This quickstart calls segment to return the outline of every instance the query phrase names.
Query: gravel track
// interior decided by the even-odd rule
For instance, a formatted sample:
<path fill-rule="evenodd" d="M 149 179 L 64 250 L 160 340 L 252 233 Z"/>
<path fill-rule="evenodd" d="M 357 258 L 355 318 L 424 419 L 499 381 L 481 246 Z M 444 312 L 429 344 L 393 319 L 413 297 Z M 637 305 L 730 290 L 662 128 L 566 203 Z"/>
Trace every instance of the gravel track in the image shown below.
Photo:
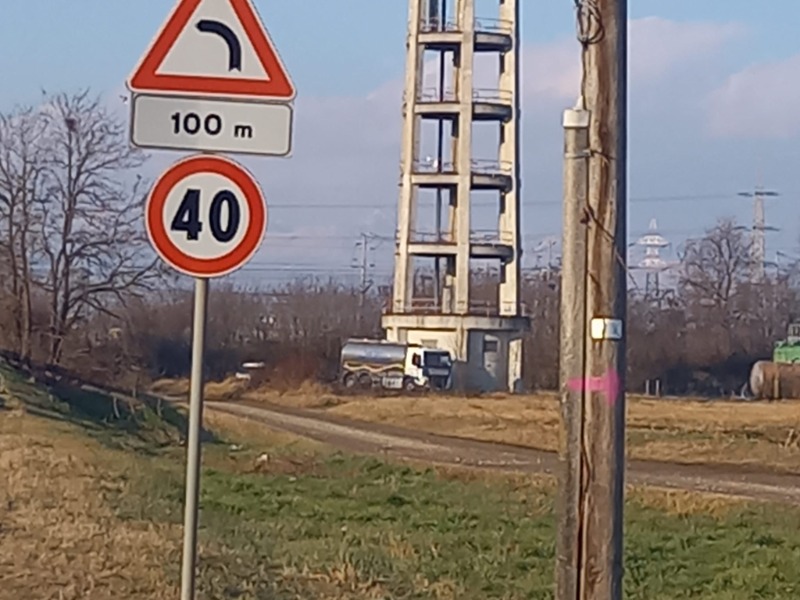
<path fill-rule="evenodd" d="M 355 421 L 327 414 L 323 411 L 272 406 L 242 402 L 229 403 L 205 402 L 208 409 L 244 417 L 264 424 L 272 428 L 316 440 L 344 450 L 447 466 L 457 466 L 508 472 L 556 474 L 558 459 L 556 453 L 509 445 L 456 438 L 410 430 L 388 425 Z M 749 499 L 800 505 L 800 476 L 762 471 L 749 467 L 730 465 L 692 465 L 651 461 L 628 460 L 625 479 L 632 484 L 719 494 Z"/>

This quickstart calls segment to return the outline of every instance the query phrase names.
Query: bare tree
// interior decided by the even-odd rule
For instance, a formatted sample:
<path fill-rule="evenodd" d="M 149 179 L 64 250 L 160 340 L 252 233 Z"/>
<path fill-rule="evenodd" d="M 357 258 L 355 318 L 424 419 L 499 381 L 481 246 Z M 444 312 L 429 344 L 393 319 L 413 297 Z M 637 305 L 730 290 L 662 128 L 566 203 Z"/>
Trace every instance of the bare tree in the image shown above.
<path fill-rule="evenodd" d="M 33 108 L 21 108 L 7 115 L 0 115 L 0 213 L 3 232 L 0 244 L 9 278 L 10 305 L 13 323 L 16 350 L 24 360 L 30 359 L 32 328 L 32 277 L 32 265 L 37 242 L 33 229 L 35 222 L 33 207 L 36 199 L 42 196 L 45 179 L 45 137 L 47 122 Z"/>
<path fill-rule="evenodd" d="M 701 299 L 705 305 L 712 305 L 720 307 L 727 307 L 735 294 L 739 292 L 748 275 L 752 262 L 751 243 L 741 227 L 737 226 L 734 220 L 722 220 L 701 238 L 688 241 L 682 256 L 683 269 L 680 279 L 681 286 L 687 291 Z"/>
<path fill-rule="evenodd" d="M 134 171 L 143 165 L 146 157 L 128 144 L 126 128 L 122 120 L 104 107 L 100 99 L 84 92 L 74 95 L 60 94 L 47 98 L 42 111 L 42 118 L 47 120 L 47 138 L 49 150 L 45 166 L 46 194 L 37 201 L 37 218 L 42 245 L 40 259 L 46 275 L 41 283 L 49 297 L 50 313 L 50 336 L 49 361 L 57 363 L 61 358 L 65 336 L 93 311 L 115 314 L 115 308 L 124 303 L 127 295 L 146 292 L 159 274 L 159 262 L 150 251 L 143 228 L 144 183 Z"/>

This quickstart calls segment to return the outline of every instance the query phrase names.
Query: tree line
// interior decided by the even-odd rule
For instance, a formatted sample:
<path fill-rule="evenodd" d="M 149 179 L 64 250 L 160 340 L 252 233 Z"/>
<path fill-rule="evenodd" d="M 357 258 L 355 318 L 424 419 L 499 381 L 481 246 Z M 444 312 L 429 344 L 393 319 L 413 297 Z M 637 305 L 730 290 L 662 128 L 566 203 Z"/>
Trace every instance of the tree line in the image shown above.
<path fill-rule="evenodd" d="M 147 156 L 129 145 L 125 121 L 88 92 L 45 95 L 36 107 L 19 107 L 0 116 L 0 346 L 27 361 L 61 365 L 96 380 L 119 384 L 123 380 L 187 376 L 190 362 L 191 291 L 176 289 L 174 277 L 152 253 L 143 228 L 143 205 L 150 183 L 140 175 Z M 753 269 L 750 234 L 731 220 L 720 220 L 702 236 L 688 241 L 681 253 L 676 287 L 645 295 L 632 288 L 628 308 L 628 389 L 642 390 L 647 380 L 659 380 L 663 393 L 720 396 L 739 392 L 755 359 L 769 357 L 773 343 L 784 336 L 788 323 L 795 317 L 799 289 L 796 264 L 756 279 Z M 380 317 L 390 296 L 346 285 L 332 277 L 299 280 L 265 292 L 214 282 L 209 305 L 207 372 L 216 379 L 232 374 L 248 359 L 266 362 L 271 385 L 291 387 L 305 380 L 333 381 L 342 340 L 352 336 L 381 336 Z M 559 278 L 557 272 L 525 274 L 521 297 L 533 322 L 524 347 L 524 380 L 529 389 L 553 389 L 557 386 L 559 333 Z M 475 301 L 497 303 L 496 273 L 476 274 L 473 284 Z M 430 275 L 420 272 L 417 293 L 429 295 Z"/>

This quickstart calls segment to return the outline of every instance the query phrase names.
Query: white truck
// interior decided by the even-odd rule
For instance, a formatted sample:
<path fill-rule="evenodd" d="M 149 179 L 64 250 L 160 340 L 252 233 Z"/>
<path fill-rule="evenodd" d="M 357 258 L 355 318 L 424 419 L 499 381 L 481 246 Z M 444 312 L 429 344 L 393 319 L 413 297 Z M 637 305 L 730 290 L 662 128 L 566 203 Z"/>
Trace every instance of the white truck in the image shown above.
<path fill-rule="evenodd" d="M 340 369 L 340 381 L 346 389 L 381 387 L 388 389 L 403 389 L 409 392 L 420 390 L 445 390 L 451 388 L 453 359 L 449 351 L 424 347 L 419 345 L 367 339 L 350 339 L 341 348 Z"/>

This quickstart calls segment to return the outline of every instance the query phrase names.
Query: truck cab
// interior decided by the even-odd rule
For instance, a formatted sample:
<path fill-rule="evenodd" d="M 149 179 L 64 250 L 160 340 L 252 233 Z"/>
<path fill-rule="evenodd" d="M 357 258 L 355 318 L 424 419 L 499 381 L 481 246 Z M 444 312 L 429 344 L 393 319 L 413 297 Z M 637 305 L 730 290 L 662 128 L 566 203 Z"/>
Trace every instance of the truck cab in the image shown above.
<path fill-rule="evenodd" d="M 431 349 L 419 346 L 411 346 L 407 356 L 404 387 L 409 391 L 418 388 L 428 388 L 436 390 L 444 390 L 450 387 L 452 372 L 452 357 L 448 351 L 440 349 Z"/>

